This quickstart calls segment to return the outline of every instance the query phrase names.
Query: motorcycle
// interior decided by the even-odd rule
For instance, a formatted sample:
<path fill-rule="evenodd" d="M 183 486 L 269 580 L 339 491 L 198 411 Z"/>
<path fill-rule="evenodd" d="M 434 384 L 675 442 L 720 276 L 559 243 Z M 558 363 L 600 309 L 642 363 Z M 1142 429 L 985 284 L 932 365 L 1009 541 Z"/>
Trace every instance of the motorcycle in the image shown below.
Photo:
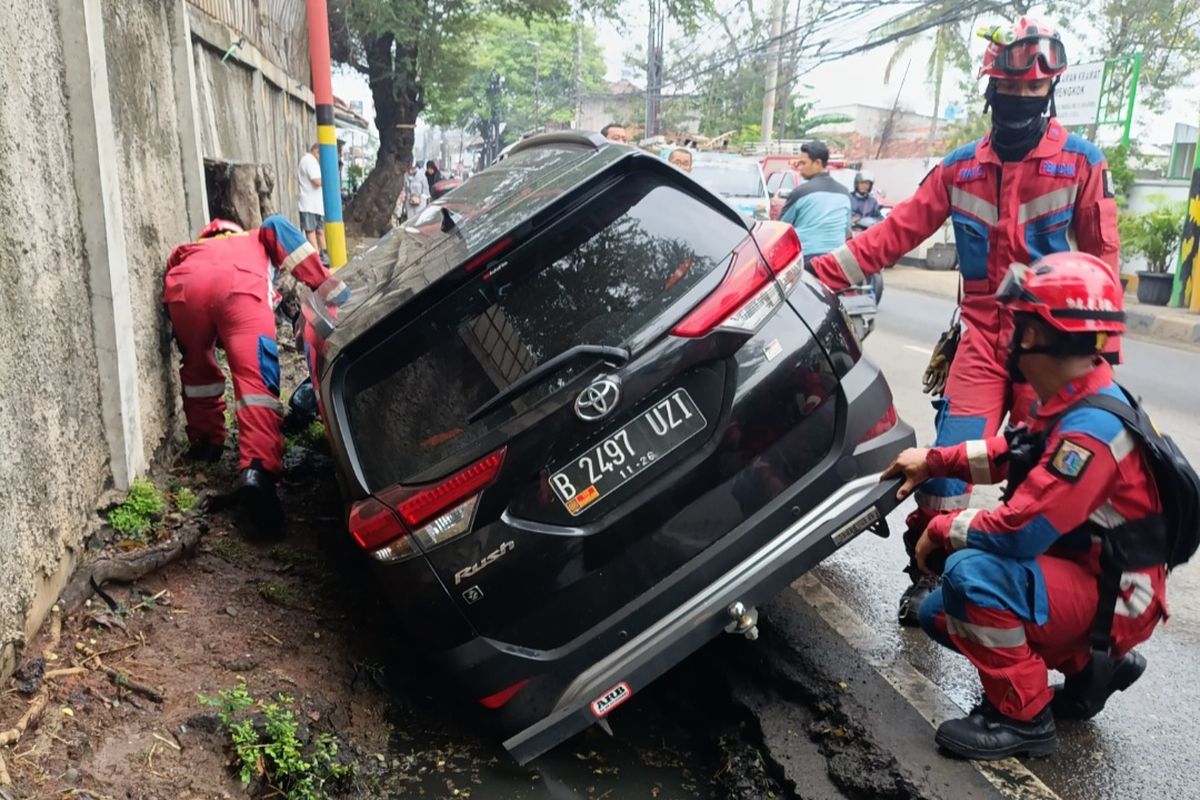
<path fill-rule="evenodd" d="M 884 281 L 882 272 L 877 272 L 867 277 L 862 283 L 835 292 L 844 310 L 859 341 L 863 341 L 872 332 L 879 303 L 883 295 Z M 874 217 L 859 217 L 852 222 L 851 237 L 861 233 L 883 219 Z"/>

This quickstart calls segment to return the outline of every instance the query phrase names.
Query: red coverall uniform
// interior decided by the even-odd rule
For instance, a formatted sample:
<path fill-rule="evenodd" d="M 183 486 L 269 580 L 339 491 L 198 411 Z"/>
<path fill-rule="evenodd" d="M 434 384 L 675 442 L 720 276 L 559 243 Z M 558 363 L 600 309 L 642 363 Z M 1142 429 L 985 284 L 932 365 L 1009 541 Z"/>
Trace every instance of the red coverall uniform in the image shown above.
<path fill-rule="evenodd" d="M 216 359 L 215 348 L 219 344 L 226 352 L 233 382 L 239 437 L 239 469 L 244 469 L 257 459 L 268 473 L 281 475 L 284 443 L 281 431 L 283 407 L 279 399 L 280 374 L 273 307 L 278 303 L 277 281 L 289 292 L 297 279 L 315 290 L 331 275 L 303 234 L 283 217 L 271 216 L 259 228 L 243 233 L 179 245 L 169 256 L 163 296 L 183 358 L 180 372 L 188 440 L 193 444 L 208 443 L 221 446 L 225 439 L 225 379 Z"/>
<path fill-rule="evenodd" d="M 941 586 L 920 607 L 921 625 L 933 638 L 965 655 L 978 670 L 986 697 L 1002 714 L 1023 721 L 1032 720 L 1052 699 L 1046 667 L 1071 675 L 1086 667 L 1090 654 L 1089 637 L 1098 602 L 1099 540 L 1091 532 L 1162 512 L 1151 472 L 1136 441 L 1118 418 L 1098 408 L 1081 408 L 1068 412 L 1049 434 L 1044 454 L 1010 499 L 993 510 L 968 509 L 939 516 L 929 524 L 928 535 L 949 553 Z M 1167 616 L 1165 597 L 1166 569 L 1161 566 L 1122 574 L 1111 634 L 1113 657 L 1118 659 L 1149 637 L 1156 624 Z M 1006 439 L 1001 435 L 929 451 L 931 475 L 994 484 L 1006 478 Z M 1124 399 L 1107 363 L 1097 358 L 1097 368 L 1068 385 L 1034 414 L 1029 429 L 1042 430 L 1071 404 L 1096 392 Z"/>
<path fill-rule="evenodd" d="M 1096 255 L 1118 272 L 1117 210 L 1105 157 L 1096 145 L 1070 134 L 1052 118 L 1039 144 L 1020 162 L 1003 163 L 990 144 L 990 135 L 954 151 L 930 172 L 912 197 L 897 205 L 885 221 L 868 229 L 828 256 L 818 257 L 811 263 L 819 279 L 832 288 L 842 288 L 897 261 L 936 232 L 949 216 L 953 223 L 963 290 L 960 315 L 965 329 L 948 376 L 944 396 L 933 403 L 936 410 L 936 447 L 996 435 L 1007 412 L 1015 422 L 1026 418 L 1034 396 L 1027 386 L 1012 386 L 1005 365 L 1012 328 L 1011 313 L 995 302 L 994 295 L 1013 262 L 1029 264 L 1048 254 L 1076 249 Z M 929 481 L 915 493 L 919 510 L 910 517 L 905 542 L 909 552 L 934 515 L 968 506 L 969 484 L 954 477 Z M 1120 340 L 1113 337 L 1111 346 L 1116 358 Z"/>

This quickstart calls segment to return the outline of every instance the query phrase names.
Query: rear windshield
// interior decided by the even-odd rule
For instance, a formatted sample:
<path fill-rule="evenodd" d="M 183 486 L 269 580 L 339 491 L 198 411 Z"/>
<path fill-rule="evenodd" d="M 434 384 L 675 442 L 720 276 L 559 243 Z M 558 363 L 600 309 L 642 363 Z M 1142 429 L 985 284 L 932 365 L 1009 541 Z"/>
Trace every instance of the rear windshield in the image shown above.
<path fill-rule="evenodd" d="M 757 163 L 750 160 L 740 161 L 731 159 L 727 161 L 698 161 L 694 164 L 691 177 L 710 190 L 721 196 L 752 197 L 762 195 L 761 178 Z"/>
<path fill-rule="evenodd" d="M 449 471 L 508 420 L 536 405 L 589 365 L 586 358 L 471 424 L 470 413 L 541 363 L 578 344 L 621 345 L 714 271 L 723 271 L 734 247 L 747 237 L 746 229 L 693 197 L 650 176 L 630 176 L 604 190 L 598 199 L 516 250 L 487 276 L 463 287 L 351 365 L 342 391 L 350 430 L 368 486 L 373 490 L 401 483 L 445 461 Z"/>

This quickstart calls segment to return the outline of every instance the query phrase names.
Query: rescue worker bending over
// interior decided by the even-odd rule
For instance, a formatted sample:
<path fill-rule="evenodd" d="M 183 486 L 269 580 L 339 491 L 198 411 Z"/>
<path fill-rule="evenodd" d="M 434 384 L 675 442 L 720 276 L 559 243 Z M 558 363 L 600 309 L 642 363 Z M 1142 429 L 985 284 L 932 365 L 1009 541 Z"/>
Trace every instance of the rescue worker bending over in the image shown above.
<path fill-rule="evenodd" d="M 283 408 L 279 398 L 280 376 L 274 311 L 282 296 L 276 286 L 290 295 L 298 280 L 315 290 L 331 275 L 302 233 L 281 216 L 271 216 L 257 229 L 245 232 L 236 223 L 217 219 L 206 225 L 196 241 L 175 247 L 168 258 L 163 297 L 183 359 L 180 371 L 187 435 L 191 446 L 187 454 L 192 459 L 214 462 L 221 456 L 226 435 L 224 415 L 225 378 L 215 357 L 218 344 L 225 350 L 233 382 L 237 421 L 240 471 L 237 486 L 239 500 L 248 508 L 261 533 L 278 533 L 282 530 L 283 515 L 274 484 L 281 475 L 284 444 L 281 428 Z M 344 302 L 349 291 L 340 281 L 332 281 L 331 302 Z"/>
<path fill-rule="evenodd" d="M 1077 249 L 1101 258 L 1116 276 L 1118 269 L 1117 210 L 1105 157 L 1095 145 L 1067 132 L 1053 117 L 1053 87 L 1067 66 L 1066 52 L 1055 28 L 1023 16 L 1008 29 L 990 29 L 981 74 L 990 77 L 985 95 L 993 116 L 990 134 L 951 153 L 927 175 L 913 196 L 896 206 L 887 217 L 830 254 L 812 259 L 812 269 L 833 290 L 862 282 L 864 276 L 894 263 L 938 230 L 948 217 L 953 221 L 962 284 L 961 319 L 966 329 L 946 378 L 942 397 L 935 402 L 937 447 L 994 436 L 1007 413 L 1014 422 L 1025 418 L 1032 398 L 1026 387 L 1012 387 L 1004 367 L 1012 319 L 996 302 L 994 294 L 1013 262 L 1028 264 L 1048 254 Z M 949 477 L 929 481 L 916 495 L 918 509 L 909 516 L 904 541 L 910 555 L 918 537 L 935 515 L 967 507 L 971 482 Z M 915 627 L 919 604 L 937 582 L 920 574 L 910 563 L 908 570 L 913 581 L 900 600 L 900 623 Z M 1109 341 L 1110 354 L 1115 360 L 1119 343 Z"/>
<path fill-rule="evenodd" d="M 1064 253 L 1046 257 L 1028 269 L 1016 264 L 997 296 L 1015 315 L 1008 369 L 1015 382 L 1027 380 L 1041 402 L 1028 425 L 1028 434 L 1043 434 L 1045 446 L 1037 458 L 1022 459 L 1020 444 L 1035 439 L 1000 435 L 943 447 L 904 450 L 884 475 L 906 477 L 899 498 L 926 480 L 951 478 L 981 483 L 1009 482 L 1005 500 L 993 510 L 965 509 L 933 518 L 916 544 L 915 558 L 922 571 L 931 569 L 934 554 L 947 553 L 942 585 L 921 604 L 920 623 L 932 638 L 966 656 L 979 672 L 985 699 L 967 718 L 943 722 L 936 734 L 937 743 L 954 754 L 973 759 L 1049 754 L 1056 748 L 1055 716 L 1084 719 L 1098 712 L 1113 692 L 1126 689 L 1142 675 L 1146 661 L 1131 649 L 1147 639 L 1166 614 L 1164 564 L 1113 574 L 1108 615 L 1099 615 L 1102 542 L 1124 535 L 1123 541 L 1152 541 L 1163 526 L 1162 507 L 1146 451 L 1114 413 L 1079 401 L 1094 395 L 1106 395 L 1130 406 L 1101 353 L 1108 339 L 1124 332 L 1123 291 L 1105 263 L 1088 254 Z M 1098 637 L 1108 645 L 1103 670 L 1091 676 L 1092 647 Z M 1048 685 L 1047 667 L 1066 673 L 1066 685 L 1056 690 Z"/>

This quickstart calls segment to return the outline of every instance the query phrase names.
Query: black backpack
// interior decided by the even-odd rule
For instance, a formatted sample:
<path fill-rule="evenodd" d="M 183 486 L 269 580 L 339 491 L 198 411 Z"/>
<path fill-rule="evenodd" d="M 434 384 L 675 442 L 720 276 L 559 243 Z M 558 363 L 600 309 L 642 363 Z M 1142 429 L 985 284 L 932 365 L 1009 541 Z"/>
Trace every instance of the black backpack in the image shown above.
<path fill-rule="evenodd" d="M 1090 634 L 1091 661 L 1088 668 L 1090 679 L 1096 688 L 1104 686 L 1114 666 L 1111 656 L 1111 629 L 1122 573 L 1162 565 L 1171 570 L 1190 560 L 1200 545 L 1200 477 L 1171 438 L 1159 432 L 1144 409 L 1124 387 L 1120 387 L 1129 404 L 1109 395 L 1094 394 L 1081 399 L 1066 409 L 1041 432 L 1032 435 L 1023 427 L 1006 431 L 1009 447 L 1009 480 L 1003 499 L 1009 499 L 1017 486 L 1042 457 L 1048 438 L 1064 416 L 1074 409 L 1089 407 L 1098 408 L 1116 416 L 1140 446 L 1153 475 L 1162 508 L 1162 513 L 1145 519 L 1127 522 L 1111 530 L 1089 523 L 1090 532 L 1100 537 L 1101 545 L 1098 606 Z"/>

